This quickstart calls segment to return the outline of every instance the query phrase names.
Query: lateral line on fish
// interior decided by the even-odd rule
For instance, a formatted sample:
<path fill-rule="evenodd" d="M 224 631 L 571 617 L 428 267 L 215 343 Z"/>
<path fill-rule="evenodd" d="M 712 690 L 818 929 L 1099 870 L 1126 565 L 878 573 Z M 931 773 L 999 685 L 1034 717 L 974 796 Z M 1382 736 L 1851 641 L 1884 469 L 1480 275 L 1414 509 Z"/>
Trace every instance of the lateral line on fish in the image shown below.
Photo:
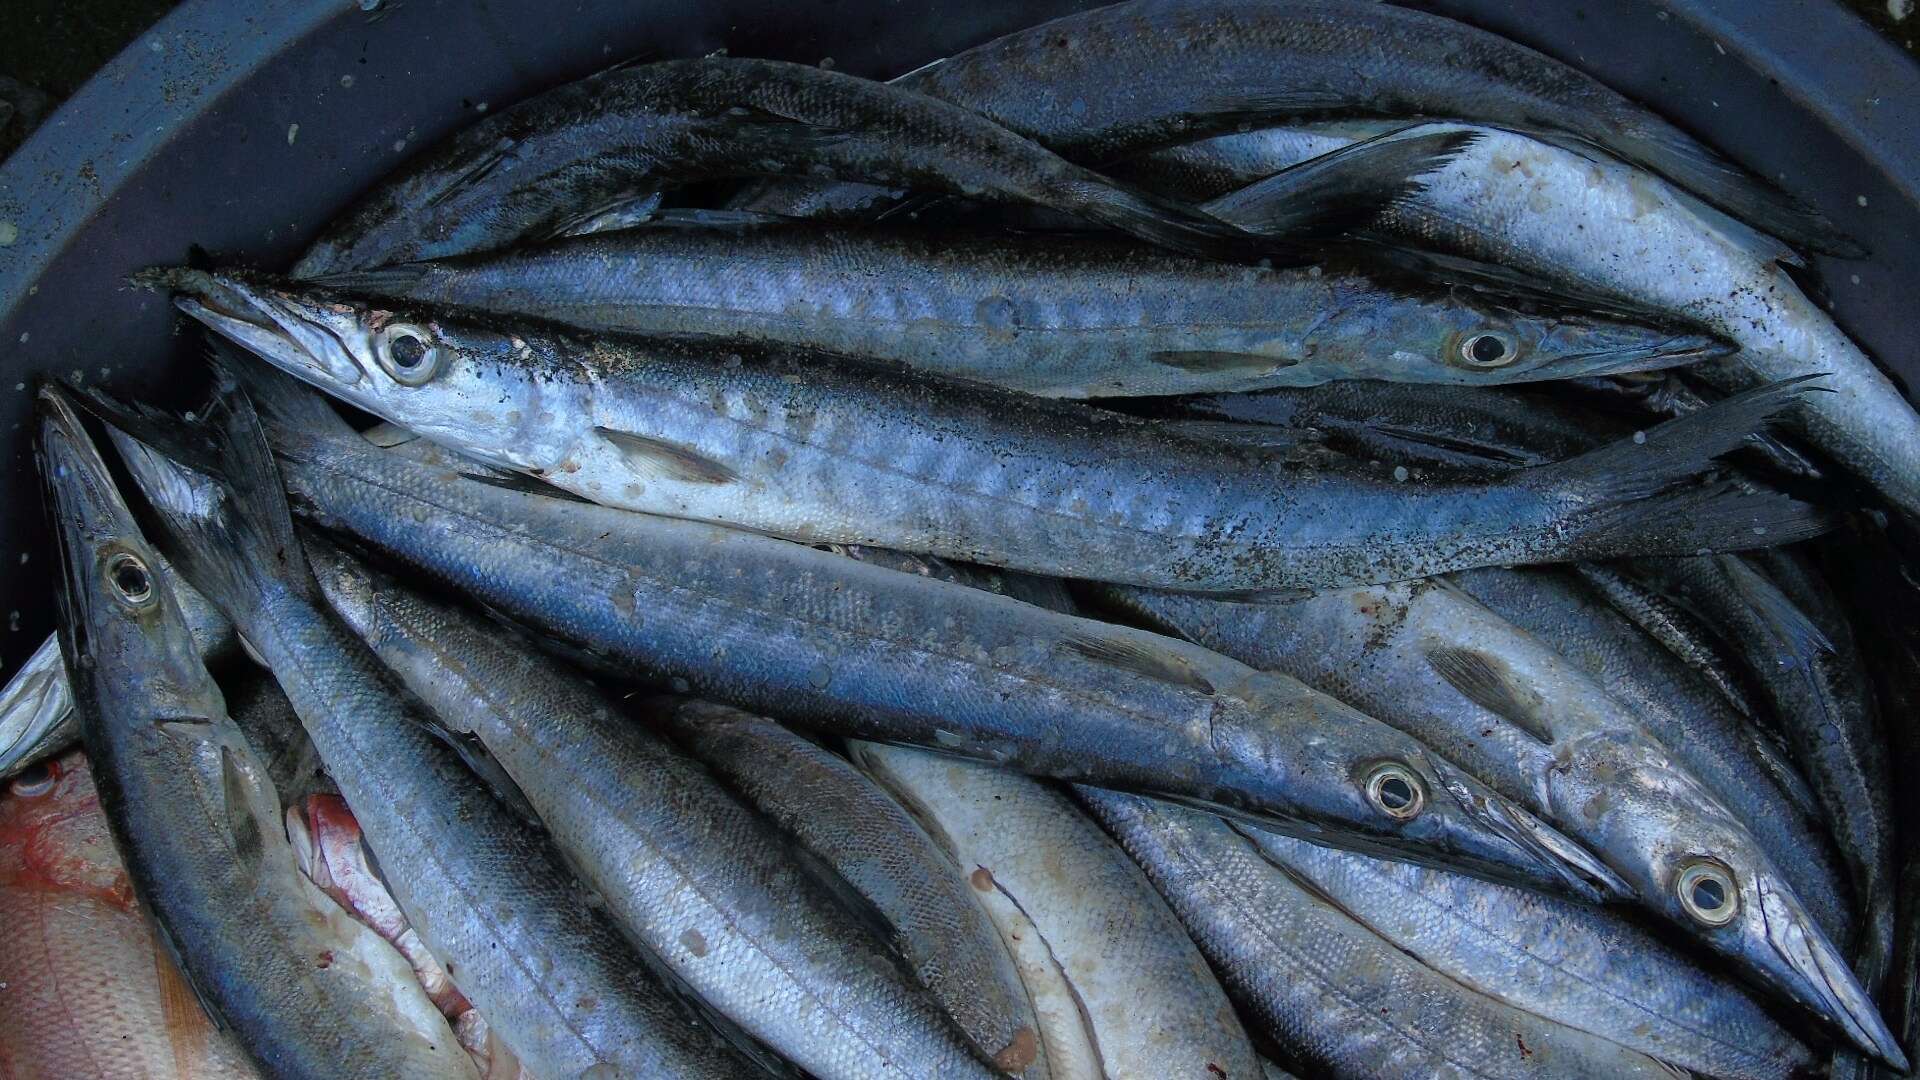
<path fill-rule="evenodd" d="M 762 945 L 761 939 L 743 929 L 666 847 L 653 843 L 646 830 L 635 830 L 639 842 L 659 860 L 670 867 L 683 888 L 700 898 L 714 918 L 732 930 L 738 939 L 750 943 L 768 964 L 785 975 L 790 986 L 820 1005 L 822 1011 L 838 1019 L 842 1028 L 850 1032 L 880 1060 L 888 1060 L 885 1048 L 874 1043 L 850 1015 L 836 1008 Z M 465 682 L 477 689 L 499 716 L 518 716 L 520 711 L 501 704 L 492 682 L 481 678 L 461 657 L 432 643 L 432 654 L 441 665 L 460 674 Z M 397 605 L 385 604 L 377 588 L 374 601 L 384 616 L 407 631 L 412 640 L 431 643 L 434 639 L 419 622 L 410 622 Z M 576 784 L 573 791 L 586 797 L 610 819 L 617 819 L 619 805 L 602 797 L 600 790 L 592 784 Z M 536 737 L 521 735 L 522 744 L 555 769 L 564 769 L 565 759 Z M 513 725 L 520 733 L 535 729 L 539 726 L 517 723 Z"/>
<path fill-rule="evenodd" d="M 630 564 L 612 561 L 592 552 L 537 538 L 465 511 L 445 506 L 357 473 L 336 469 L 336 474 L 350 481 L 378 488 L 399 499 L 424 504 L 458 518 L 496 538 L 518 544 L 534 544 L 603 566 L 614 576 L 636 576 L 670 593 L 699 598 L 702 602 L 771 619 L 778 619 L 803 627 L 823 628 L 856 636 L 928 658 L 945 660 L 985 670 L 1054 692 L 1072 699 L 1095 701 L 1094 693 L 1027 674 L 1018 674 L 968 656 L 928 648 L 918 643 L 874 635 L 840 624 L 797 616 L 788 608 L 750 608 L 738 602 L 708 593 L 697 593 L 665 577 L 649 574 Z M 1160 729 L 1167 725 L 1163 716 L 1106 699 L 1098 699 L 1098 704 Z M 312 467 L 329 467 L 320 461 L 308 461 Z"/>

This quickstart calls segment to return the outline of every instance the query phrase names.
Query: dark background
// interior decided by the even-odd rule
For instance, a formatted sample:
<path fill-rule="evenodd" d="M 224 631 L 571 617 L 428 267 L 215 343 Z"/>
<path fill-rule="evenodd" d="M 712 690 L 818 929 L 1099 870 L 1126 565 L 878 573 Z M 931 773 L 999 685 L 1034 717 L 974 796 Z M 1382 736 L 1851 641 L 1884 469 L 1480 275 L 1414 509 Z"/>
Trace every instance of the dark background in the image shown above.
<path fill-rule="evenodd" d="M 0 33 L 0 115 L 0 155 L 2 159 L 57 102 L 69 95 L 112 56 L 172 8 L 179 0 L 7 0 L 6 33 Z M 1841 0 L 1909 52 L 1920 56 L 1920 1 L 1900 21 L 1893 18 L 1890 6 L 1902 0 Z M 406 0 L 360 0 L 363 7 L 376 7 Z"/>

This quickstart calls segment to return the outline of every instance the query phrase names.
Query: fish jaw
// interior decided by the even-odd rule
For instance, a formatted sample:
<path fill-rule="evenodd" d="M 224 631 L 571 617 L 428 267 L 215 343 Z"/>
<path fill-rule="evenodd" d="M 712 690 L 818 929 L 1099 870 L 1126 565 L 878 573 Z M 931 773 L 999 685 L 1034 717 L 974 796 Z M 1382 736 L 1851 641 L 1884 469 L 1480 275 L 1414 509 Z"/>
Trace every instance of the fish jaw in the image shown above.
<path fill-rule="evenodd" d="M 1448 819 L 1448 835 L 1439 841 L 1448 849 L 1493 871 L 1479 870 L 1481 876 L 1570 895 L 1595 903 L 1630 900 L 1635 891 L 1598 857 L 1533 814 L 1482 785 L 1450 764 L 1429 758 L 1424 762 L 1436 802 L 1444 797 L 1467 827 L 1456 829 Z"/>
<path fill-rule="evenodd" d="M 1736 346 L 1707 333 L 1679 332 L 1652 341 L 1588 327 L 1585 334 L 1601 338 L 1582 349 L 1572 349 L 1556 355 L 1532 372 L 1532 377 L 1540 379 L 1557 379 L 1626 374 L 1669 369 L 1729 355 L 1736 351 Z M 1609 342 L 1604 338 L 1618 335 L 1622 340 Z"/>
<path fill-rule="evenodd" d="M 1892 1034 L 1870 994 L 1862 987 L 1842 954 L 1826 937 L 1790 891 L 1770 875 L 1757 876 L 1746 889 L 1748 913 L 1743 913 L 1741 942 L 1744 954 L 1786 993 L 1840 1031 L 1855 1047 L 1904 1075 L 1910 1066 L 1897 1038 Z"/>
<path fill-rule="evenodd" d="M 371 356 L 370 335 L 350 305 L 331 304 L 302 297 L 250 276 L 236 273 L 176 269 L 150 272 L 137 280 L 172 290 L 176 307 L 285 371 L 326 392 L 372 409 L 370 379 L 359 358 Z"/>

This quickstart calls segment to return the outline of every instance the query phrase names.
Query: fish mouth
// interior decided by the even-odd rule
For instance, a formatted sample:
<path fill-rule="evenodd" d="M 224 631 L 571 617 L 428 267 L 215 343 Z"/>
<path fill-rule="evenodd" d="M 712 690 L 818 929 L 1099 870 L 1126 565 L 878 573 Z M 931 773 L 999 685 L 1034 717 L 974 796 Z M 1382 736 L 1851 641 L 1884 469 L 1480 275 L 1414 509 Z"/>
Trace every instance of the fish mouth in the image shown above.
<path fill-rule="evenodd" d="M 1763 874 L 1755 882 L 1757 917 L 1767 948 L 1785 970 L 1770 964 L 1772 976 L 1782 981 L 1784 990 L 1845 1035 L 1855 1047 L 1905 1075 L 1909 1066 L 1904 1052 L 1872 1000 L 1838 950 L 1823 936 L 1797 902 Z"/>
<path fill-rule="evenodd" d="M 285 371 L 322 390 L 333 393 L 348 393 L 365 377 L 349 346 L 329 324 L 343 316 L 331 305 L 296 299 L 271 286 L 252 283 L 235 274 L 187 269 L 159 269 L 136 275 L 135 284 L 166 289 L 173 294 L 174 304 L 190 316 Z"/>
<path fill-rule="evenodd" d="M 1475 839 L 1467 854 L 1495 866 L 1508 881 L 1516 878 L 1515 867 L 1521 868 L 1516 883 L 1574 896 L 1594 903 L 1623 902 L 1637 898 L 1636 891 L 1596 856 L 1531 813 L 1471 780 L 1467 775 L 1442 762 L 1430 759 L 1424 763 L 1440 789 L 1450 796 L 1453 807 L 1472 824 L 1467 834 Z"/>
<path fill-rule="evenodd" d="M 1714 335 L 1703 333 L 1677 333 L 1661 339 L 1640 344 L 1598 348 L 1559 355 L 1536 368 L 1532 374 L 1536 377 L 1554 378 L 1628 374 L 1669 369 L 1729 355 L 1738 350 L 1737 346 Z"/>

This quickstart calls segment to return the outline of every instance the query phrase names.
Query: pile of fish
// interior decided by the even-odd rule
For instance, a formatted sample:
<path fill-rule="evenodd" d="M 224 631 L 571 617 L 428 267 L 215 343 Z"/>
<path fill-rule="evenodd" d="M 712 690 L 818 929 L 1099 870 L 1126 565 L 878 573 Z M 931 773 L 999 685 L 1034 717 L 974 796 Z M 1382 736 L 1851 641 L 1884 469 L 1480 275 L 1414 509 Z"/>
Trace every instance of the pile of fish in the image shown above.
<path fill-rule="evenodd" d="M 421 155 L 346 211 L 287 275 L 210 262 L 141 275 L 206 330 L 213 398 L 187 416 L 54 384 L 41 388 L 37 447 L 58 554 L 58 631 L 0 698 L 0 1073 L 9 1077 L 966 1078 L 1784 1078 L 1905 1076 L 1916 1033 L 1920 875 L 1902 766 L 1919 761 L 1920 645 L 1912 523 L 1920 508 L 1920 416 L 1803 291 L 1799 250 L 1860 254 L 1819 215 L 1586 75 L 1467 25 L 1364 0 L 1132 0 L 1019 31 L 882 84 L 809 66 L 720 56 L 622 66 L 496 112 Z"/>

